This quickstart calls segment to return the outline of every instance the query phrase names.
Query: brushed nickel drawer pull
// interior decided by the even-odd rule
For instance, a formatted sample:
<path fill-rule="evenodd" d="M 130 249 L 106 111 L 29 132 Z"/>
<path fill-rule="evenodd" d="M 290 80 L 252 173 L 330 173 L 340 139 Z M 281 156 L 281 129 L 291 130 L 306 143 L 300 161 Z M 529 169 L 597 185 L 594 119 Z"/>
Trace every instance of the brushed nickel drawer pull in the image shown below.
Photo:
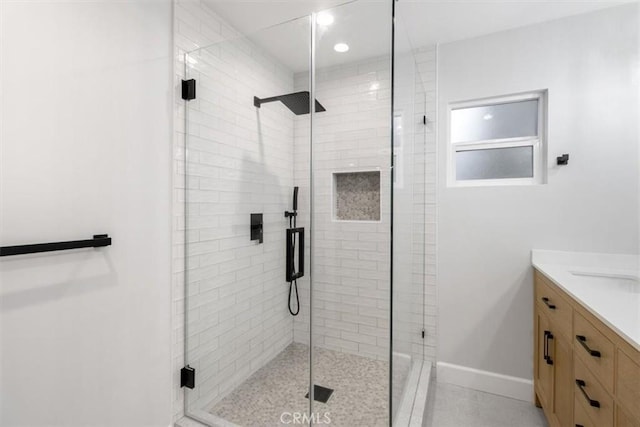
<path fill-rule="evenodd" d="M 589 402 L 590 406 L 598 408 L 600 408 L 600 405 L 599 401 L 591 399 L 583 388 L 587 385 L 585 381 L 580 379 L 576 379 L 575 381 L 578 387 L 587 401 Z"/>
<path fill-rule="evenodd" d="M 585 336 L 580 335 L 576 335 L 577 340 L 582 346 L 591 356 L 600 358 L 601 357 L 601 353 L 599 351 L 590 349 L 586 343 L 587 340 Z"/>

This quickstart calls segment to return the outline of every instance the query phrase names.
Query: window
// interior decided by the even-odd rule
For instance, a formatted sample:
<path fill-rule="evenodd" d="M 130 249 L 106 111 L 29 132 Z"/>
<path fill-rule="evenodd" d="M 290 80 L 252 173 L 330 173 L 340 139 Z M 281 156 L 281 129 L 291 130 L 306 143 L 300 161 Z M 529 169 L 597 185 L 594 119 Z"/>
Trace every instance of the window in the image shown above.
<path fill-rule="evenodd" d="M 448 175 L 448 185 L 455 186 L 538 184 L 545 182 L 543 163 L 545 148 L 546 91 L 532 93 L 504 96 L 472 101 L 452 103 L 449 108 Z"/>

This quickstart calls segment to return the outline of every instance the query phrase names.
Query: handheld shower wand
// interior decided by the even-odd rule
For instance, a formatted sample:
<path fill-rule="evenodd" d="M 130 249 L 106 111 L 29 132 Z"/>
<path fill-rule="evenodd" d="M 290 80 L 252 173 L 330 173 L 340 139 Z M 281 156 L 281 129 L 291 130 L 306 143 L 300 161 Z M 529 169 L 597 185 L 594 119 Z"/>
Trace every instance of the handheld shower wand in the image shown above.
<path fill-rule="evenodd" d="M 298 315 L 300 310 L 299 293 L 298 295 L 297 279 L 304 275 L 304 228 L 297 228 L 298 187 L 295 185 L 293 195 L 292 212 L 284 211 L 285 218 L 289 218 L 289 227 L 286 231 L 287 248 L 286 249 L 286 279 L 289 284 L 288 309 L 293 316 Z M 295 260 L 296 252 L 296 236 L 298 241 L 298 268 L 296 272 Z M 294 292 L 296 297 L 296 311 L 293 310 L 291 299 Z"/>
<path fill-rule="evenodd" d="M 293 196 L 293 206 L 292 206 L 294 213 L 297 213 L 298 205 L 298 193 L 299 187 L 297 186 L 294 187 Z"/>

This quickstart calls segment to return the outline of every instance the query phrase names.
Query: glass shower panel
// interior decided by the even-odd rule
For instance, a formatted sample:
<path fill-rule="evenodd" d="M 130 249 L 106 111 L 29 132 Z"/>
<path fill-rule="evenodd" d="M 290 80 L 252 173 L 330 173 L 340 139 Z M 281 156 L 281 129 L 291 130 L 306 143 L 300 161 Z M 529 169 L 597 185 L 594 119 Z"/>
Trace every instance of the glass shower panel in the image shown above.
<path fill-rule="evenodd" d="M 396 9 L 394 48 L 393 139 L 394 168 L 393 191 L 393 250 L 392 341 L 393 353 L 392 376 L 392 408 L 393 424 L 399 426 L 410 425 L 414 401 L 425 358 L 424 344 L 426 332 L 424 323 L 426 235 L 428 225 L 426 219 L 426 188 L 428 182 L 426 134 L 433 116 L 426 111 L 425 101 L 427 94 L 416 59 L 417 54 L 407 34 L 402 13 Z"/>
<path fill-rule="evenodd" d="M 311 244 L 313 277 L 311 300 L 312 377 L 315 390 L 313 414 L 321 420 L 328 417 L 334 426 L 388 426 L 390 422 L 390 399 L 391 191 L 391 44 L 392 2 L 374 2 L 356 1 L 318 13 L 315 17 L 314 91 L 317 100 L 327 109 L 312 116 L 312 240 Z M 302 180 L 308 182 L 310 171 L 305 169 Z M 306 331 L 310 326 L 306 323 L 299 328 Z"/>
<path fill-rule="evenodd" d="M 237 36 L 190 53 L 185 58 L 185 79 L 195 79 L 196 98 L 185 103 L 185 275 L 185 364 L 195 369 L 195 388 L 185 388 L 185 413 L 212 426 L 224 420 L 241 425 L 276 425 L 284 418 L 309 412 L 309 402 L 305 395 L 309 388 L 309 347 L 296 341 L 295 313 L 298 309 L 295 294 L 295 282 L 291 287 L 286 278 L 287 231 L 293 216 L 285 217 L 285 211 L 293 212 L 293 196 L 297 161 L 309 163 L 300 152 L 309 152 L 309 134 L 298 135 L 295 128 L 308 126 L 309 79 L 298 79 L 299 73 L 309 73 L 310 18 L 306 17 L 275 26 L 248 36 Z M 303 189 L 298 200 L 298 227 L 309 222 L 309 196 Z M 309 315 L 308 295 L 300 294 L 299 318 Z"/>

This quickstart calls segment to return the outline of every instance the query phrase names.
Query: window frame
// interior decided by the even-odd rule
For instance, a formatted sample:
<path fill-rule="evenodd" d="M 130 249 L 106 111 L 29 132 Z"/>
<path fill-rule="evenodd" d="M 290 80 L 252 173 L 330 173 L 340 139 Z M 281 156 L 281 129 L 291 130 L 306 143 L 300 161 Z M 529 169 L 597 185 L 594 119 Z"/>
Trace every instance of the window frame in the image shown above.
<path fill-rule="evenodd" d="M 547 101 L 548 93 L 547 89 L 513 94 L 489 97 L 464 101 L 449 102 L 447 108 L 447 182 L 447 187 L 507 186 L 516 185 L 537 185 L 546 183 L 546 165 L 547 115 Z M 536 136 L 505 138 L 500 138 L 485 140 L 453 143 L 451 139 L 452 129 L 452 110 L 476 107 L 489 106 L 523 101 L 538 100 L 538 127 Z M 508 178 L 488 179 L 458 180 L 456 170 L 456 153 L 462 151 L 484 150 L 500 148 L 529 147 L 533 148 L 533 177 L 523 178 Z"/>

